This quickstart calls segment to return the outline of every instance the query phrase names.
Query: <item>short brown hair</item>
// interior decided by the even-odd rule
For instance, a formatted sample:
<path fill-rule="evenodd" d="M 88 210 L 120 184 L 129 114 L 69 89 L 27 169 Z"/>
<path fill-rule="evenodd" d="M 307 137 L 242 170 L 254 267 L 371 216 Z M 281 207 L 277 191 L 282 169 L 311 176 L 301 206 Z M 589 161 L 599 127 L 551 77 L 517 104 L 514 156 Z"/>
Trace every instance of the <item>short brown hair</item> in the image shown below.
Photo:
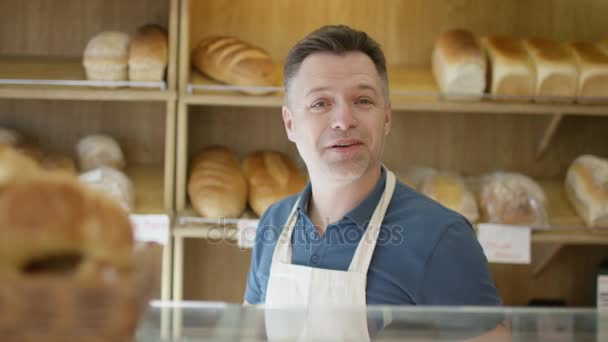
<path fill-rule="evenodd" d="M 349 52 L 359 51 L 365 54 L 372 60 L 384 86 L 384 94 L 388 99 L 388 80 L 385 57 L 380 45 L 373 39 L 363 31 L 355 30 L 345 25 L 326 25 L 312 32 L 297 43 L 288 53 L 284 66 L 284 76 L 285 92 L 287 97 L 290 88 L 291 82 L 298 72 L 303 61 L 310 55 L 314 53 L 324 52 L 328 52 L 340 55 Z"/>

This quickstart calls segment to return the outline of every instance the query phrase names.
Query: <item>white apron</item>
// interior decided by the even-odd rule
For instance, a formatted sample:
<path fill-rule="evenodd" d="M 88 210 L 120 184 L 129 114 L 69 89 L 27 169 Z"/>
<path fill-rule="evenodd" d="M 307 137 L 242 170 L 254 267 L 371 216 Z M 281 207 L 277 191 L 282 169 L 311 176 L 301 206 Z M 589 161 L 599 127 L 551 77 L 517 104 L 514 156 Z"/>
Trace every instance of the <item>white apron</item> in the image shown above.
<path fill-rule="evenodd" d="M 275 248 L 271 265 L 265 304 L 265 313 L 266 331 L 269 339 L 330 340 L 370 340 L 367 326 L 366 293 L 367 273 L 380 231 L 380 227 L 393 194 L 395 186 L 395 175 L 387 169 L 386 183 L 384 191 L 359 244 L 347 271 L 331 270 L 291 264 L 292 254 L 291 238 L 297 218 L 296 209 L 300 199 L 296 201 Z"/>

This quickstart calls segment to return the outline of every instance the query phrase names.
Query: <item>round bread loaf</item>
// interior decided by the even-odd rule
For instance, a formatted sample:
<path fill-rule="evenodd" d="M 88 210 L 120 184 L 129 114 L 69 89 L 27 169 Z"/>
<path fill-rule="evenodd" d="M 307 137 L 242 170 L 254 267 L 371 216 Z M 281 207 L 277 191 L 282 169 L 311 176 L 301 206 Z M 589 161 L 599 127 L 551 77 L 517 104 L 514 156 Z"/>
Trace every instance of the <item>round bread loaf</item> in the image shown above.
<path fill-rule="evenodd" d="M 106 277 L 124 274 L 132 270 L 133 235 L 129 217 L 114 202 L 101 195 L 87 190 L 73 178 L 58 173 L 40 173 L 35 176 L 11 182 L 0 193 L 0 272 L 3 276 L 46 275 L 70 274 L 77 277 L 100 276 Z"/>
<path fill-rule="evenodd" d="M 79 176 L 81 183 L 85 184 L 92 189 L 102 192 L 121 206 L 126 212 L 132 212 L 135 208 L 135 197 L 133 184 L 126 174 L 118 170 L 104 166 L 99 168 L 91 170 Z"/>
<path fill-rule="evenodd" d="M 78 142 L 76 147 L 80 166 L 82 172 L 104 166 L 107 166 L 118 169 L 123 169 L 125 166 L 124 156 L 121 148 L 117 141 L 110 136 L 99 134 L 93 134 L 83 138 Z"/>
<path fill-rule="evenodd" d="M 479 204 L 483 222 L 542 227 L 548 225 L 548 218 L 546 208 L 546 197 L 541 187 L 530 178 L 522 174 L 497 172 L 483 177 L 481 183 L 481 188 L 479 194 Z"/>
<path fill-rule="evenodd" d="M 255 152 L 249 155 L 243 162 L 243 169 L 249 185 L 249 204 L 257 215 L 262 216 L 268 207 L 274 203 L 286 197 L 302 191 L 306 183 L 306 179 L 300 172 L 293 161 L 292 161 L 283 153 L 272 151 L 266 151 L 262 152 Z"/>

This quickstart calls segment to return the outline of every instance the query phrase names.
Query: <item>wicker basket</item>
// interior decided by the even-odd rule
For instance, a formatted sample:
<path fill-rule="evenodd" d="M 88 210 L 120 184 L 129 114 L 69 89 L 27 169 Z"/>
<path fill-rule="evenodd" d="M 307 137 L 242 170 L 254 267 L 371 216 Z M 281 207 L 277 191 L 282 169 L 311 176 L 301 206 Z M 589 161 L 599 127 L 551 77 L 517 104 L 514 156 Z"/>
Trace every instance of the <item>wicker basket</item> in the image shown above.
<path fill-rule="evenodd" d="M 157 293 L 160 280 L 160 263 L 162 251 L 158 244 L 147 244 L 136 251 L 136 270 L 133 275 L 107 283 L 100 283 L 94 280 L 83 280 L 54 278 L 41 276 L 18 280 L 0 279 L 0 341 L 129 341 L 133 340 L 140 316 L 147 307 L 149 299 Z"/>

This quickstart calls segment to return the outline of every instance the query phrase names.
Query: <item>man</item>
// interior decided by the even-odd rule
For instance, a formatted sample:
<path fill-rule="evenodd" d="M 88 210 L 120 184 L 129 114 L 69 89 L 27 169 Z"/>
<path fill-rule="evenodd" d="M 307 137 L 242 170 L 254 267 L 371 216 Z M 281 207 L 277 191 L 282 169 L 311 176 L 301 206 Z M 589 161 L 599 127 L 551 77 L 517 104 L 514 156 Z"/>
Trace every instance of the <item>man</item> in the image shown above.
<path fill-rule="evenodd" d="M 394 175 L 381 164 L 385 138 L 391 127 L 391 111 L 385 58 L 378 44 L 365 33 L 342 26 L 325 26 L 310 34 L 295 45 L 289 53 L 284 66 L 285 98 L 282 114 L 288 138 L 295 143 L 309 173 L 310 182 L 301 194 L 283 200 L 270 207 L 260 219 L 245 294 L 245 303 L 280 307 L 294 305 L 349 305 L 360 307 L 370 304 L 413 305 L 498 305 L 501 301 L 491 277 L 486 259 L 469 222 L 460 215 L 446 208 L 395 180 Z"/>

